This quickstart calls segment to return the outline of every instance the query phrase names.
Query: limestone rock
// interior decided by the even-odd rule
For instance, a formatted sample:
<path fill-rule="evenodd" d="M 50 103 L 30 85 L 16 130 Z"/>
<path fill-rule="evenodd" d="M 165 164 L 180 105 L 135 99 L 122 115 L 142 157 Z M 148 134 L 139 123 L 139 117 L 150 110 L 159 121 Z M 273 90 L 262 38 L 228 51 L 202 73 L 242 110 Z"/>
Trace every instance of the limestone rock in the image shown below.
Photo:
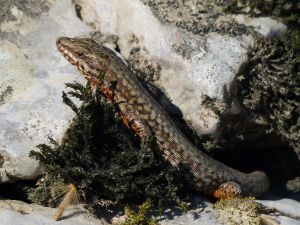
<path fill-rule="evenodd" d="M 257 200 L 257 201 L 265 206 L 270 208 L 274 208 L 286 214 L 284 215 L 278 215 L 276 219 L 277 220 L 278 220 L 280 224 L 300 225 L 300 214 L 299 207 L 300 209 L 300 204 L 299 200 L 300 196 L 299 194 L 294 194 L 285 198 L 281 198 L 277 196 L 269 194 L 266 199 L 262 200 Z"/>
<path fill-rule="evenodd" d="M 19 179 L 32 179 L 42 173 L 42 166 L 35 160 L 29 158 L 28 153 L 38 144 L 47 142 L 47 137 L 61 138 L 70 120 L 75 115 L 62 103 L 61 94 L 64 89 L 64 83 L 75 80 L 83 82 L 81 77 L 72 66 L 68 64 L 58 52 L 55 45 L 56 38 L 60 36 L 75 36 L 84 34 L 92 30 L 77 18 L 74 8 L 70 1 L 52 1 L 1 1 L 0 15 L 7 15 L 0 18 L 0 72 L 0 171 L 0 182 L 9 182 Z"/>

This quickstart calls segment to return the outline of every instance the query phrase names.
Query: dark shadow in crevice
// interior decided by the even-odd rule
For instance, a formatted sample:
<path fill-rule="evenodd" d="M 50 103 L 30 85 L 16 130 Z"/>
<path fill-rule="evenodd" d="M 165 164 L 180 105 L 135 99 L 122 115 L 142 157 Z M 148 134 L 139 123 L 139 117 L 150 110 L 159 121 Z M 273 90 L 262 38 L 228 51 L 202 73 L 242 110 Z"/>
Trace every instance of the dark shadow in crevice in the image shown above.
<path fill-rule="evenodd" d="M 35 180 L 31 180 L 27 181 L 25 180 L 23 181 L 17 181 L 13 183 L 4 183 L 0 184 L 0 199 L 19 200 L 28 203 L 32 203 L 28 200 L 27 191 L 25 191 L 29 188 L 34 188 L 36 184 L 36 182 Z"/>

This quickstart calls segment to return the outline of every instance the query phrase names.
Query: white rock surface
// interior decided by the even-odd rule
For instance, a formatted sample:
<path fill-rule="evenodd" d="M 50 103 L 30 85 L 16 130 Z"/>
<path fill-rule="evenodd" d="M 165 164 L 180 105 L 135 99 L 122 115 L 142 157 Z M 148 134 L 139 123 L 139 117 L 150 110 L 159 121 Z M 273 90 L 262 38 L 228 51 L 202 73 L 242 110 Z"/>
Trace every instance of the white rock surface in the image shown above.
<path fill-rule="evenodd" d="M 55 221 L 54 216 L 56 209 L 40 206 L 33 204 L 28 204 L 20 201 L 8 200 L 0 200 L 0 211 L 1 225 L 50 225 L 54 224 L 65 225 L 79 225 L 83 224 L 88 225 L 95 225 L 93 224 L 106 225 L 110 224 L 104 218 L 100 219 L 97 219 L 83 209 L 83 206 L 71 206 L 65 211 L 61 221 Z M 205 225 L 219 225 L 221 224 L 217 219 L 214 214 L 212 203 L 209 202 L 202 197 L 195 197 L 193 201 L 197 207 L 194 209 L 184 213 L 178 209 L 167 210 L 163 216 L 157 218 L 160 225 L 196 225 L 200 224 Z M 273 208 L 273 207 L 281 211 L 289 214 L 295 217 L 300 215 L 299 211 L 300 203 L 291 199 L 279 199 L 277 200 L 256 200 L 259 202 L 268 207 Z M 272 216 L 268 215 L 263 217 L 269 218 L 274 222 L 271 224 L 277 224 L 277 222 L 284 225 L 300 225 L 300 220 L 286 216 Z M 121 217 L 115 217 L 112 221 L 116 224 L 120 223 L 125 220 L 123 216 Z"/>
<path fill-rule="evenodd" d="M 281 215 L 276 218 L 280 223 L 280 224 L 295 225 L 300 225 L 300 202 L 296 200 L 289 198 L 278 198 L 277 196 L 269 195 L 266 200 L 258 200 L 256 201 L 270 208 L 274 208 L 282 212 L 292 216 L 293 217 L 284 216 L 286 215 Z M 300 198 L 300 194 L 292 196 L 294 197 L 294 198 L 299 200 Z M 298 217 L 298 220 L 295 219 L 295 217 Z"/>
<path fill-rule="evenodd" d="M 61 94 L 64 89 L 64 83 L 71 82 L 75 80 L 83 82 L 83 80 L 73 67 L 69 65 L 56 49 L 55 42 L 57 37 L 62 36 L 75 36 L 87 33 L 92 30 L 78 19 L 71 1 L 49 1 L 50 9 L 42 12 L 37 16 L 32 16 L 28 13 L 23 12 L 21 7 L 12 4 L 9 8 L 12 18 L 6 21 L 0 21 L 1 36 L 0 45 L 0 147 L 0 178 L 0 183 L 20 179 L 31 179 L 42 173 L 42 169 L 38 162 L 28 157 L 28 153 L 38 144 L 47 142 L 47 137 L 60 138 L 66 129 L 70 119 L 74 116 L 70 109 L 62 103 Z M 42 2 L 35 4 L 42 4 Z"/>
<path fill-rule="evenodd" d="M 250 18 L 242 16 L 240 16 L 240 15 L 234 18 L 241 23 L 248 24 L 248 26 L 253 26 L 257 32 L 266 37 L 277 37 L 282 36 L 287 30 L 287 26 L 282 23 L 272 19 L 273 18 L 268 17 L 264 17 Z"/>
<path fill-rule="evenodd" d="M 197 206 L 194 210 L 190 210 L 186 213 L 180 213 L 173 209 L 169 211 L 170 215 L 169 216 L 167 211 L 165 214 L 167 215 L 163 218 L 164 219 L 158 220 L 160 225 L 199 225 L 197 224 L 206 225 L 221 225 L 221 224 L 214 215 L 213 212 L 213 205 L 202 197 L 195 197 L 194 202 Z"/>
<path fill-rule="evenodd" d="M 56 222 L 54 218 L 55 210 L 56 209 L 44 207 L 32 204 L 27 204 L 19 201 L 7 200 L 0 200 L 0 224 L 3 225 L 103 225 L 108 224 L 103 221 L 96 219 L 91 215 L 80 207 L 71 207 L 66 210 L 61 220 Z"/>
<path fill-rule="evenodd" d="M 102 225 L 106 225 L 110 224 L 104 218 L 96 219 L 79 205 L 80 206 L 71 206 L 66 209 L 61 220 L 57 221 L 54 220 L 54 216 L 56 209 L 41 206 L 33 204 L 28 204 L 20 201 L 8 200 L 0 200 L 0 211 L 1 225 L 53 225 L 57 224 L 62 225 L 92 225 L 97 224 Z M 183 213 L 173 209 L 166 212 L 165 215 L 158 218 L 159 225 L 194 225 L 198 224 L 209 225 L 219 225 L 219 223 L 213 214 L 212 204 L 201 198 L 197 198 L 196 201 L 200 204 L 197 208 L 186 213 Z M 113 224 L 121 224 L 125 219 L 123 215 L 122 217 L 116 217 L 112 219 Z"/>

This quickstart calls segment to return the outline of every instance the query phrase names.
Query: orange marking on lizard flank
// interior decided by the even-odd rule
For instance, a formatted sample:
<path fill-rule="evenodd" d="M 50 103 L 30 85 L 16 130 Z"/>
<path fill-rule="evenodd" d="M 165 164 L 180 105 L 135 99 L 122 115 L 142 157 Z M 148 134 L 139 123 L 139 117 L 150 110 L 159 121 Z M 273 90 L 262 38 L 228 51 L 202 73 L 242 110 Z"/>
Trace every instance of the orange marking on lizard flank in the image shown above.
<path fill-rule="evenodd" d="M 113 102 L 114 98 L 114 94 L 113 91 L 112 91 L 108 88 L 107 87 L 103 87 L 102 89 L 101 87 L 101 91 L 105 96 L 105 97 Z"/>
<path fill-rule="evenodd" d="M 135 134 L 136 134 L 140 136 L 140 134 L 141 128 L 135 123 L 130 123 L 130 120 L 128 116 L 127 116 L 119 110 L 118 109 L 118 114 L 119 114 L 123 122 L 126 126 L 127 127 Z"/>
<path fill-rule="evenodd" d="M 129 122 L 129 118 L 121 112 L 119 111 L 118 113 L 120 116 L 123 122 L 126 126 L 127 127 L 130 129 Z"/>

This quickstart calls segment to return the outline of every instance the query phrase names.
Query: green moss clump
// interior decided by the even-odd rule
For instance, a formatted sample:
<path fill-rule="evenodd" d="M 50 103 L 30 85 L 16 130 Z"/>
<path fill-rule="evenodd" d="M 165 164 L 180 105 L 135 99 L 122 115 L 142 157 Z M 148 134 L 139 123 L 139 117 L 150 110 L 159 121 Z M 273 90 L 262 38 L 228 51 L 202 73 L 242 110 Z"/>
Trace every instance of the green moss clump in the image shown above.
<path fill-rule="evenodd" d="M 138 211 L 136 212 L 133 210 L 128 206 L 126 206 L 124 210 L 125 212 L 126 219 L 124 223 L 121 225 L 158 225 L 158 224 L 155 220 L 155 219 L 150 218 L 150 220 L 147 216 L 147 212 L 148 214 L 150 207 L 151 209 L 151 202 L 148 198 L 148 200 L 138 207 Z"/>
<path fill-rule="evenodd" d="M 82 202 L 85 203 L 93 210 L 107 205 L 102 202 L 117 204 L 120 206 L 129 202 L 141 202 L 149 198 L 155 203 L 162 205 L 180 202 L 179 198 L 179 194 L 182 190 L 179 172 L 164 160 L 159 153 L 157 148 L 155 139 L 151 137 L 141 142 L 125 127 L 111 104 L 104 102 L 104 99 L 98 91 L 94 92 L 89 85 L 85 87 L 77 83 L 67 84 L 72 90 L 67 93 L 63 93 L 63 100 L 76 114 L 61 143 L 50 138 L 50 145 L 42 144 L 36 147 L 41 151 L 32 151 L 31 156 L 45 163 L 46 169 L 46 174 L 37 188 L 32 190 L 29 196 L 32 201 L 40 204 L 54 206 L 57 187 L 61 184 L 65 184 L 72 183 L 76 185 Z M 79 108 L 69 97 L 77 97 L 82 103 Z"/>
<path fill-rule="evenodd" d="M 288 141 L 300 158 L 300 83 L 300 68 L 299 49 L 293 47 L 294 45 L 292 37 L 293 33 L 288 33 L 284 39 L 280 40 L 272 40 L 260 39 L 254 49 L 249 54 L 249 61 L 243 73 L 245 79 L 241 81 L 242 87 L 242 96 L 244 106 L 252 112 L 253 118 L 264 118 L 265 122 L 268 126 L 267 132 L 278 134 Z"/>

